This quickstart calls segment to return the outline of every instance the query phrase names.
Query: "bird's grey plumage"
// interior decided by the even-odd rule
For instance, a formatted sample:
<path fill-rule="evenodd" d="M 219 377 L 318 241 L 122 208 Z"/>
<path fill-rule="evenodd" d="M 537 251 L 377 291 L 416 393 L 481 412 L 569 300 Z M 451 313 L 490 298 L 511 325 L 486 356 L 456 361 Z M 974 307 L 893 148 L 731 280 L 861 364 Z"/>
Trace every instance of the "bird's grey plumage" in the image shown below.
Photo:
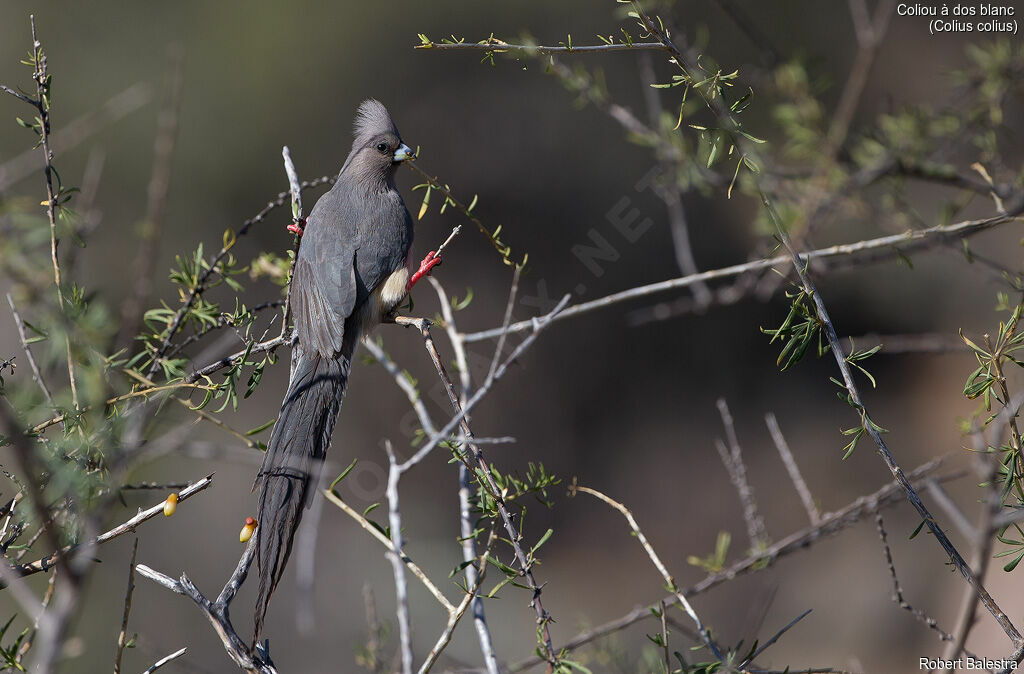
<path fill-rule="evenodd" d="M 255 486 L 260 486 L 256 550 L 260 581 L 255 612 L 254 642 L 260 636 L 268 603 L 290 555 L 294 535 L 315 487 L 341 405 L 353 356 L 361 336 L 394 308 L 404 294 L 413 234 L 412 220 L 393 181 L 398 148 L 405 148 L 397 128 L 384 106 L 373 99 L 361 104 L 355 120 L 353 145 L 334 186 L 317 201 L 306 222 L 291 288 L 296 334 L 289 385 Z"/>

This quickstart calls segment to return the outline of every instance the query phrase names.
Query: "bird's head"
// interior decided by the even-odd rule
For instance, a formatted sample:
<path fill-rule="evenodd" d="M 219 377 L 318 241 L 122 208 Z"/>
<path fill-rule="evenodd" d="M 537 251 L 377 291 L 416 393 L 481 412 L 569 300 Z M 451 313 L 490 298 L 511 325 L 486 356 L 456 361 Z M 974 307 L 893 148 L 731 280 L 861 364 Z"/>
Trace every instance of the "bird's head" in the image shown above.
<path fill-rule="evenodd" d="M 360 105 L 354 123 L 354 142 L 343 173 L 347 170 L 354 172 L 353 177 L 361 180 L 380 181 L 390 184 L 398 164 L 414 156 L 413 151 L 403 143 L 397 127 L 384 105 L 373 99 L 368 99 Z"/>

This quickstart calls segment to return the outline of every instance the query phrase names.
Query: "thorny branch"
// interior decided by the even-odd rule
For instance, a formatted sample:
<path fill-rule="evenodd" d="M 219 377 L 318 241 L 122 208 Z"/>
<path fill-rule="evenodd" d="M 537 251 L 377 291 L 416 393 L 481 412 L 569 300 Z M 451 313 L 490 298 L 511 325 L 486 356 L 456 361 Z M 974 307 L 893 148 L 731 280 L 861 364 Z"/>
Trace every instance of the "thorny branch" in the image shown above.
<path fill-rule="evenodd" d="M 537 624 L 540 631 L 549 668 L 553 668 L 559 659 L 553 646 L 549 628 L 551 617 L 543 606 L 541 598 L 542 589 L 534 577 L 531 561 L 522 548 L 522 535 L 517 529 L 500 490 L 479 446 L 473 441 L 473 434 L 466 419 L 466 415 L 474 403 L 485 394 L 493 382 L 502 376 L 507 368 L 532 341 L 543 327 L 547 325 L 567 301 L 567 295 L 553 312 L 541 319 L 534 319 L 534 332 L 524 340 L 502 365 L 490 374 L 484 384 L 464 406 L 459 398 L 434 345 L 430 330 L 430 322 L 423 319 L 395 319 L 398 323 L 417 327 L 423 338 L 424 344 L 445 387 L 455 415 L 442 431 L 434 434 L 427 447 L 435 446 L 438 439 L 451 430 L 447 428 L 455 423 L 460 424 L 469 451 L 460 454 L 461 460 L 471 465 L 475 474 L 482 479 L 495 503 L 512 546 L 521 572 L 533 594 L 531 603 L 537 615 Z M 426 455 L 421 451 L 401 465 L 402 469 L 415 464 Z"/>
<path fill-rule="evenodd" d="M 913 506 L 923 518 L 928 528 L 968 583 L 975 589 L 982 603 L 1004 630 L 1016 649 L 1024 646 L 1024 638 L 974 575 L 955 547 L 932 516 L 892 455 L 875 424 L 870 421 L 849 368 L 846 357 L 823 301 L 806 270 L 806 263 L 794 249 L 790 240 L 766 194 L 762 190 L 761 199 L 775 226 L 777 235 L 785 248 L 798 275 L 805 292 L 813 301 L 815 310 L 840 371 L 851 403 L 860 414 L 862 427 L 875 443 L 881 456 Z M 645 28 L 666 46 L 681 70 L 692 79 L 692 73 L 696 72 L 686 56 L 673 43 L 667 34 L 644 10 L 637 0 L 632 0 L 632 5 Z M 709 107 L 730 132 L 736 131 L 740 128 L 726 104 L 718 97 L 713 98 L 697 88 Z M 760 154 L 738 133 L 736 143 L 755 160 Z M 1023 201 L 1013 212 L 1000 214 L 989 221 L 1016 216 L 1024 205 Z"/>
<path fill-rule="evenodd" d="M 462 541 L 463 562 L 466 563 L 465 574 L 467 585 L 476 585 L 484 570 L 474 563 L 477 558 L 476 527 L 472 515 L 472 483 L 470 469 L 463 463 L 459 464 L 459 512 L 460 534 Z M 472 375 L 464 343 L 459 337 L 453 310 L 447 294 L 439 281 L 431 276 L 429 280 L 437 294 L 444 322 L 444 326 L 454 353 L 461 386 L 460 404 L 465 406 L 472 391 Z M 483 600 L 478 596 L 472 600 L 473 619 L 487 674 L 499 674 L 500 670 L 485 612 Z M 507 304 L 505 326 L 510 322 L 511 314 L 509 308 L 513 305 L 516 294 L 516 285 L 521 269 L 517 266 Z M 501 350 L 496 348 L 488 373 L 488 377 L 494 372 L 498 361 L 497 355 Z"/>
<path fill-rule="evenodd" d="M 864 517 L 884 508 L 903 502 L 904 498 L 901 485 L 893 481 L 871 494 L 860 497 L 844 507 L 834 512 L 823 514 L 818 523 L 795 532 L 777 541 L 763 551 L 758 551 L 716 573 L 711 573 L 702 580 L 688 588 L 682 590 L 681 594 L 688 599 L 745 574 L 757 572 L 773 566 L 779 559 L 796 552 L 808 549 L 815 543 L 858 522 Z M 580 633 L 563 643 L 564 651 L 572 651 L 595 640 L 628 627 L 651 616 L 651 608 L 658 606 L 658 601 L 635 609 L 618 618 Z M 941 466 L 943 459 L 939 458 L 928 462 L 910 472 L 909 479 L 919 481 L 932 474 Z M 509 668 L 509 672 L 519 672 L 537 664 L 541 661 L 535 657 L 512 664 Z M 936 479 L 940 483 L 963 477 L 963 472 L 939 475 Z M 670 606 L 677 604 L 679 599 L 672 593 L 659 600 Z"/>
<path fill-rule="evenodd" d="M 949 642 L 954 641 L 954 637 L 940 628 L 935 620 L 920 609 L 916 609 L 905 600 L 894 565 L 891 549 L 888 542 L 887 533 L 884 527 L 884 521 L 881 513 L 875 513 L 875 519 L 876 529 L 880 539 L 893 589 L 892 599 L 900 608 L 905 610 L 929 628 L 935 631 L 941 641 Z M 978 657 L 964 648 L 962 651 L 977 661 Z"/>
<path fill-rule="evenodd" d="M 730 411 L 724 398 L 719 398 L 716 403 L 725 429 L 728 446 L 717 440 L 715 445 L 743 506 L 743 513 L 751 548 L 756 551 L 766 546 L 770 541 L 764 520 L 759 511 L 757 503 L 747 477 L 746 468 Z"/>
<path fill-rule="evenodd" d="M 989 218 L 965 221 L 950 225 L 939 225 L 929 228 L 865 240 L 855 243 L 837 245 L 801 253 L 801 258 L 812 261 L 852 256 L 856 259 L 867 258 L 881 251 L 892 257 L 901 256 L 931 247 L 947 240 L 954 240 L 969 236 L 1015 220 L 1018 214 L 1008 213 Z M 738 276 L 754 271 L 771 269 L 792 262 L 788 254 L 770 258 L 761 259 L 655 283 L 640 286 L 568 307 L 558 315 L 558 321 L 638 298 L 688 287 L 697 283 Z M 502 327 L 462 335 L 466 343 L 496 338 L 502 334 Z M 531 328 L 529 320 L 512 323 L 508 328 L 509 333 L 521 332 Z"/>
<path fill-rule="evenodd" d="M 175 314 L 164 334 L 164 338 L 157 349 L 147 375 L 150 379 L 159 367 L 161 360 L 172 346 L 172 340 L 184 323 L 189 311 L 198 297 L 206 290 L 214 274 L 219 272 L 220 265 L 234 245 L 232 241 L 225 245 L 211 259 L 208 267 L 200 276 L 196 284 L 189 292 L 182 305 Z M 291 190 L 281 192 L 254 216 L 243 222 L 237 233 L 237 238 L 246 235 L 252 226 L 261 222 L 275 209 L 283 206 L 291 199 Z M 336 176 L 322 176 L 313 180 L 300 182 L 300 190 L 310 189 L 325 184 L 333 184 Z M 278 336 L 275 346 L 283 344 L 288 340 Z M 219 367 L 211 371 L 216 371 Z"/>
<path fill-rule="evenodd" d="M 635 51 L 649 50 L 664 51 L 666 47 L 659 42 L 635 42 L 592 45 L 570 45 L 548 46 L 529 44 L 510 44 L 493 37 L 476 43 L 456 42 L 435 42 L 428 39 L 415 46 L 416 49 L 434 49 L 442 51 L 483 51 L 495 53 L 501 53 L 511 51 L 517 51 L 547 55 L 554 54 L 608 52 Z"/>

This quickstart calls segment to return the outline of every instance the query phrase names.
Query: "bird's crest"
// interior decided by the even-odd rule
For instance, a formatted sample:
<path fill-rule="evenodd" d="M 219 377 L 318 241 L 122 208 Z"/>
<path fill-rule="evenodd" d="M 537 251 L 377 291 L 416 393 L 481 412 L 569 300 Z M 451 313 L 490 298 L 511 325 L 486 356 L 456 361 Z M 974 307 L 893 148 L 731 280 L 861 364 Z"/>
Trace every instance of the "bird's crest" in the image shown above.
<path fill-rule="evenodd" d="M 367 99 L 359 107 L 354 123 L 354 133 L 357 140 L 365 140 L 382 133 L 390 132 L 400 137 L 398 129 L 384 105 L 375 99 Z"/>

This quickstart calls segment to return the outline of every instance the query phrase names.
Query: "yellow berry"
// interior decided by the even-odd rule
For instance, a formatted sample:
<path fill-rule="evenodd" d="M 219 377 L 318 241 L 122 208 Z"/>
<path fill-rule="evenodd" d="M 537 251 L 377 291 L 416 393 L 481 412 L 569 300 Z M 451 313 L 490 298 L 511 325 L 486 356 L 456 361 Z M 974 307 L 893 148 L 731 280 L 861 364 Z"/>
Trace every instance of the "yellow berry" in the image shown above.
<path fill-rule="evenodd" d="M 170 517 L 175 513 L 178 501 L 178 493 L 171 493 L 164 502 L 163 512 L 166 517 Z"/>

